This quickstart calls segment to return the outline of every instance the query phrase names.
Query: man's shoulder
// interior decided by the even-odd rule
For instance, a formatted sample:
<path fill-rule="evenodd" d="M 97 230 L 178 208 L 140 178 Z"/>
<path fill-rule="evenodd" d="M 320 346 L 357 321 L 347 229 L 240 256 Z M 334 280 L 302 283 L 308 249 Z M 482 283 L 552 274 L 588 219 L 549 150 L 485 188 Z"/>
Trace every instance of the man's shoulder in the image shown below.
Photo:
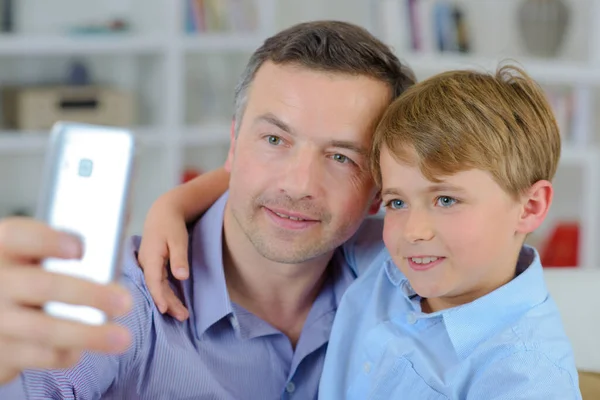
<path fill-rule="evenodd" d="M 131 282 L 147 290 L 143 271 L 138 261 L 138 254 L 141 243 L 141 236 L 135 235 L 126 239 L 123 246 L 121 261 L 121 276 L 120 276 L 122 283 Z"/>
<path fill-rule="evenodd" d="M 134 298 L 134 312 L 140 312 L 151 313 L 155 305 L 144 277 L 144 272 L 138 261 L 138 253 L 141 242 L 141 237 L 135 235 L 126 239 L 123 248 L 121 260 L 121 268 L 119 282 L 128 289 Z"/>
<path fill-rule="evenodd" d="M 383 230 L 383 220 L 379 217 L 370 217 L 365 219 L 357 231 L 342 247 L 346 260 L 355 273 L 360 276 L 376 261 L 384 257 L 387 252 L 384 245 L 382 236 Z"/>

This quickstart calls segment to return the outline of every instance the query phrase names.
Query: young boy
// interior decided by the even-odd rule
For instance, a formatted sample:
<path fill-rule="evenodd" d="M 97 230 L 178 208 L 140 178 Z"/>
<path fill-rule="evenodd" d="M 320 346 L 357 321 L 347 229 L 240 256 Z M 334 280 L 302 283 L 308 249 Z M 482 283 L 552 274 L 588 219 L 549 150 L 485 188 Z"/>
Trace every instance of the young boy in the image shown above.
<path fill-rule="evenodd" d="M 561 399 L 581 399 L 571 347 L 563 330 L 559 313 L 545 286 L 542 267 L 536 250 L 524 244 L 525 238 L 543 222 L 553 198 L 552 180 L 560 157 L 560 136 L 553 114 L 539 87 L 519 68 L 503 67 L 494 75 L 465 71 L 445 72 L 412 87 L 388 108 L 374 136 L 372 164 L 375 180 L 380 184 L 385 213 L 383 236 L 386 248 L 369 260 L 371 265 L 346 292 L 336 315 L 320 386 L 320 398 L 327 399 Z M 182 211 L 168 213 L 159 208 L 156 215 L 182 215 Z M 144 240 L 155 240 L 153 230 L 146 230 Z M 352 240 L 366 242 L 372 248 L 378 245 L 358 236 Z M 349 255 L 349 259 L 364 260 L 363 254 Z"/>
<path fill-rule="evenodd" d="M 525 238 L 544 221 L 554 195 L 551 183 L 559 161 L 561 145 L 557 124 L 540 88 L 519 69 L 504 66 L 493 76 L 463 70 L 440 74 L 409 89 L 389 107 L 375 133 L 372 162 L 375 178 L 381 186 L 382 201 L 386 209 L 383 238 L 387 248 L 346 292 L 335 319 L 319 393 L 325 399 L 388 399 L 580 399 L 572 351 L 557 309 L 546 288 L 538 253 L 524 244 Z"/>

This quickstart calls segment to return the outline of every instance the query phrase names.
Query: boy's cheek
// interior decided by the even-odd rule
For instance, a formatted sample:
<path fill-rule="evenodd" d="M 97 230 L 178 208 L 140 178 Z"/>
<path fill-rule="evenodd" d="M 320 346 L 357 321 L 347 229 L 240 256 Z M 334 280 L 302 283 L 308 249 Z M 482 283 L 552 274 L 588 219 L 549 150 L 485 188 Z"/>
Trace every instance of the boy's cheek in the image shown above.
<path fill-rule="evenodd" d="M 402 239 L 402 224 L 398 217 L 393 215 L 392 216 L 393 212 L 386 212 L 384 219 L 383 238 L 384 243 L 388 250 L 392 256 L 397 256 L 399 253 L 399 244 Z"/>

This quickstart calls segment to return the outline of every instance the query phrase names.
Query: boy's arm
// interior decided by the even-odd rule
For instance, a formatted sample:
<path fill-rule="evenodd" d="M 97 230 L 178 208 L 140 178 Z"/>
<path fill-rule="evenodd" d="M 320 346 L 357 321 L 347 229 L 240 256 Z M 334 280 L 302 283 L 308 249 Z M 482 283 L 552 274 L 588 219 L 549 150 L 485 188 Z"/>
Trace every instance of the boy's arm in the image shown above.
<path fill-rule="evenodd" d="M 581 400 L 581 394 L 575 377 L 564 368 L 556 364 L 540 351 L 533 350 L 517 352 L 494 362 L 481 372 L 480 376 L 475 376 L 467 394 L 467 400 L 509 400 Z"/>
<path fill-rule="evenodd" d="M 88 352 L 84 352 L 77 364 L 70 368 L 57 370 L 25 370 L 15 379 L 9 383 L 0 387 L 0 399 L 9 399 L 13 400 L 30 399 L 99 399 L 106 393 L 116 380 L 135 370 L 136 357 L 145 353 L 147 346 L 146 341 L 149 335 L 152 317 L 152 305 L 150 297 L 141 287 L 142 274 L 137 265 L 132 247 L 128 247 L 124 264 L 124 270 L 121 282 L 133 297 L 133 309 L 124 316 L 116 318 L 114 322 L 130 330 L 132 342 L 128 349 L 122 354 L 104 354 Z"/>
<path fill-rule="evenodd" d="M 190 181 L 171 190 L 159 197 L 153 204 L 146 217 L 138 259 L 139 264 L 143 268 L 147 286 L 161 314 L 167 312 L 172 316 L 182 321 L 188 318 L 189 312 L 175 294 L 168 283 L 166 265 L 170 264 L 172 275 L 181 281 L 189 276 L 188 251 L 188 235 L 186 224 L 196 219 L 203 213 L 226 192 L 229 184 L 229 173 L 224 167 L 203 174 Z"/>

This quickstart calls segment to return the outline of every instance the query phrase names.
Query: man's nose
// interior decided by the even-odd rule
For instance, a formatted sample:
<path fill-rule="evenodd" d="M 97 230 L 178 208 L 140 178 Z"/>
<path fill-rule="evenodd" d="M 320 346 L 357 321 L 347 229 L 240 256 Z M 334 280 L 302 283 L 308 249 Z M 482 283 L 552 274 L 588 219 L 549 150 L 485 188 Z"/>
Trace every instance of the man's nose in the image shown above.
<path fill-rule="evenodd" d="M 284 192 L 293 199 L 299 199 L 312 198 L 317 195 L 323 182 L 324 176 L 322 168 L 322 162 L 314 150 L 309 148 L 295 150 L 286 161 L 286 167 L 284 168 L 280 186 L 280 190 Z"/>

